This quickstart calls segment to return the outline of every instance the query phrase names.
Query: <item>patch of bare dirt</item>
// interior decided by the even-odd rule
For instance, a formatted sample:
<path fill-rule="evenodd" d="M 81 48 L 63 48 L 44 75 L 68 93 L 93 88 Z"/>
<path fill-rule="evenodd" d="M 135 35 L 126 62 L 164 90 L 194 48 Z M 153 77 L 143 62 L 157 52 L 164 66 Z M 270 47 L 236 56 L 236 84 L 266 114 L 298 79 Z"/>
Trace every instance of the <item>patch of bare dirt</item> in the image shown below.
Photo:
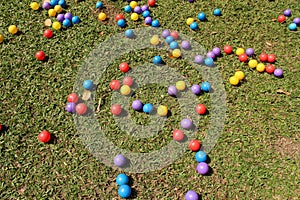
<path fill-rule="evenodd" d="M 296 158 L 295 157 L 300 155 L 300 142 L 294 142 L 290 139 L 282 136 L 279 136 L 277 141 L 275 142 L 274 146 L 273 146 L 275 150 L 279 152 L 282 156 L 288 156 L 292 158 Z"/>

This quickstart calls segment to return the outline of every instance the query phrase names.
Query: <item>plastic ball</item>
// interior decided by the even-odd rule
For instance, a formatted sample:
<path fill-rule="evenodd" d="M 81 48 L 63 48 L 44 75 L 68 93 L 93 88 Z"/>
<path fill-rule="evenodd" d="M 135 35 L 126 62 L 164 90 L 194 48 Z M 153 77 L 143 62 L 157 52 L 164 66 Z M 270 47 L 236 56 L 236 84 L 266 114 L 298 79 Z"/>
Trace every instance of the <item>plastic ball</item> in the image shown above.
<path fill-rule="evenodd" d="M 200 85 L 196 84 L 194 84 L 191 88 L 192 93 L 198 95 L 201 93 L 201 89 Z"/>
<path fill-rule="evenodd" d="M 75 113 L 76 111 L 76 104 L 71 102 L 70 102 L 68 103 L 67 103 L 66 107 L 66 111 L 70 113 Z"/>
<path fill-rule="evenodd" d="M 48 38 L 49 39 L 53 37 L 53 33 L 51 29 L 46 29 L 44 32 L 44 37 Z"/>
<path fill-rule="evenodd" d="M 64 14 L 58 14 L 56 19 L 60 22 L 63 22 L 65 19 Z"/>
<path fill-rule="evenodd" d="M 160 25 L 159 21 L 157 20 L 153 20 L 151 24 L 152 27 L 159 27 Z"/>
<path fill-rule="evenodd" d="M 216 8 L 213 12 L 214 15 L 217 16 L 221 16 L 221 10 L 218 8 Z"/>
<path fill-rule="evenodd" d="M 189 25 L 194 22 L 194 18 L 189 18 L 186 20 L 186 24 Z"/>
<path fill-rule="evenodd" d="M 148 4 L 150 7 L 154 7 L 156 2 L 155 0 L 148 0 Z"/>
<path fill-rule="evenodd" d="M 273 54 L 269 54 L 268 56 L 268 60 L 266 60 L 270 63 L 274 63 L 276 60 L 276 56 Z"/>
<path fill-rule="evenodd" d="M 156 64 L 162 64 L 163 60 L 162 60 L 161 56 L 154 56 L 152 60 L 153 63 Z"/>
<path fill-rule="evenodd" d="M 143 11 L 142 16 L 145 18 L 150 16 L 151 15 L 150 11 L 146 10 L 147 11 Z"/>
<path fill-rule="evenodd" d="M 259 63 L 256 68 L 257 71 L 260 72 L 264 72 L 265 70 L 265 65 L 263 63 Z"/>
<path fill-rule="evenodd" d="M 248 66 L 251 68 L 255 68 L 258 64 L 257 60 L 252 59 L 248 62 Z"/>
<path fill-rule="evenodd" d="M 60 0 L 58 1 L 58 5 L 59 5 L 63 8 L 67 7 L 66 6 L 66 4 L 65 0 Z"/>
<path fill-rule="evenodd" d="M 279 15 L 277 19 L 279 21 L 277 22 L 283 23 L 286 19 L 287 18 L 283 15 Z"/>
<path fill-rule="evenodd" d="M 117 24 L 118 26 L 123 28 L 124 26 L 125 28 L 126 23 L 124 19 L 121 19 L 117 21 Z"/>
<path fill-rule="evenodd" d="M 129 95 L 131 91 L 130 87 L 127 85 L 123 85 L 122 87 L 121 85 L 120 92 L 121 94 L 127 96 L 125 95 Z"/>
<path fill-rule="evenodd" d="M 153 105 L 149 103 L 148 103 L 144 105 L 143 106 L 143 112 L 147 113 L 148 114 L 152 112 L 153 110 Z"/>
<path fill-rule="evenodd" d="M 65 27 L 69 27 L 73 24 L 72 23 L 69 19 L 65 19 L 64 21 L 63 19 L 63 26 Z"/>
<path fill-rule="evenodd" d="M 207 109 L 205 105 L 203 104 L 198 104 L 195 109 L 196 111 L 199 115 L 203 115 L 206 114 Z"/>
<path fill-rule="evenodd" d="M 194 57 L 194 62 L 198 64 L 202 64 L 204 61 L 204 60 L 203 56 L 199 55 L 198 55 Z"/>
<path fill-rule="evenodd" d="M 246 62 L 248 59 L 247 53 L 246 55 L 245 53 L 240 55 L 239 56 L 239 60 L 242 62 Z"/>
<path fill-rule="evenodd" d="M 49 10 L 51 7 L 50 3 L 48 2 L 44 2 L 42 6 L 44 9 Z"/>
<path fill-rule="evenodd" d="M 127 185 L 129 181 L 129 178 L 126 174 L 122 173 L 123 174 L 119 174 L 116 178 L 116 181 L 117 185 L 122 186 L 123 185 Z"/>
<path fill-rule="evenodd" d="M 198 151 L 195 156 L 196 160 L 198 163 L 202 162 L 206 162 L 207 158 L 207 154 L 203 151 Z"/>
<path fill-rule="evenodd" d="M 283 70 L 279 68 L 278 68 L 274 70 L 274 76 L 278 77 L 282 77 L 283 75 Z"/>
<path fill-rule="evenodd" d="M 202 12 L 197 15 L 197 16 L 200 21 L 205 21 L 206 19 L 206 14 L 203 12 Z"/>
<path fill-rule="evenodd" d="M 175 40 L 173 36 L 167 36 L 166 38 L 166 42 L 169 44 Z"/>
<path fill-rule="evenodd" d="M 179 58 L 181 56 L 181 52 L 180 49 L 174 49 L 172 52 L 172 56 L 176 58 Z"/>
<path fill-rule="evenodd" d="M 134 110 L 138 111 L 142 110 L 143 106 L 142 102 L 139 100 L 135 100 L 131 103 L 133 104 L 131 105 Z"/>
<path fill-rule="evenodd" d="M 58 0 L 50 0 L 50 5 L 53 7 L 58 4 Z"/>
<path fill-rule="evenodd" d="M 36 10 L 40 9 L 39 8 L 39 4 L 36 2 L 32 2 L 30 5 L 31 9 Z"/>
<path fill-rule="evenodd" d="M 189 190 L 186 194 L 185 196 L 185 200 L 198 200 L 199 199 L 199 195 L 193 190 Z"/>
<path fill-rule="evenodd" d="M 83 88 L 87 90 L 91 90 L 93 88 L 93 84 L 92 80 L 85 80 L 83 83 Z"/>
<path fill-rule="evenodd" d="M 126 198 L 130 197 L 131 193 L 131 189 L 130 186 L 126 185 L 121 185 L 118 190 L 118 195 L 122 198 Z"/>
<path fill-rule="evenodd" d="M 53 9 L 49 9 L 48 12 L 49 17 L 55 17 L 56 15 L 56 11 Z"/>
<path fill-rule="evenodd" d="M 191 45 L 189 41 L 187 40 L 183 40 L 181 44 L 181 47 L 186 50 L 191 48 Z"/>
<path fill-rule="evenodd" d="M 61 28 L 61 23 L 57 21 L 56 21 L 52 23 L 52 28 L 56 30 L 60 30 Z"/>
<path fill-rule="evenodd" d="M 118 104 L 113 104 L 110 109 L 110 110 L 112 114 L 117 116 L 121 114 L 122 112 L 122 107 Z"/>
<path fill-rule="evenodd" d="M 238 85 L 239 83 L 239 79 L 235 76 L 233 76 L 229 78 L 229 81 L 231 85 Z"/>
<path fill-rule="evenodd" d="M 149 9 L 148 5 L 144 5 L 141 7 L 142 11 L 150 10 Z"/>
<path fill-rule="evenodd" d="M 209 168 L 208 164 L 204 162 L 200 162 L 199 164 L 198 162 L 197 168 L 197 172 L 202 175 L 204 175 L 208 173 L 209 172 Z"/>
<path fill-rule="evenodd" d="M 220 56 L 221 54 L 221 49 L 219 47 L 215 47 L 212 49 L 212 53 L 213 52 L 215 56 Z"/>
<path fill-rule="evenodd" d="M 173 40 L 177 40 L 179 37 L 179 33 L 177 31 L 173 31 L 170 33 L 170 37 L 171 36 L 175 39 Z"/>
<path fill-rule="evenodd" d="M 264 53 L 261 53 L 259 57 L 260 61 L 263 62 L 267 62 L 268 58 L 268 54 Z"/>
<path fill-rule="evenodd" d="M 145 23 L 145 24 L 149 25 L 152 24 L 152 18 L 150 17 L 146 17 L 144 21 Z"/>
<path fill-rule="evenodd" d="M 200 150 L 201 144 L 198 140 L 194 139 L 195 140 L 191 140 L 188 146 L 191 151 L 196 152 Z"/>
<path fill-rule="evenodd" d="M 4 41 L 4 37 L 1 33 L 0 36 L 0 44 Z"/>
<path fill-rule="evenodd" d="M 69 12 L 68 12 L 64 14 L 64 19 L 69 19 L 71 22 L 73 15 Z"/>
<path fill-rule="evenodd" d="M 134 12 L 138 14 L 142 13 L 143 12 L 140 6 L 136 6 L 134 9 Z"/>
<path fill-rule="evenodd" d="M 44 52 L 43 51 L 39 51 L 37 52 L 36 52 L 35 56 L 37 60 L 42 61 L 44 60 L 46 56 Z"/>
<path fill-rule="evenodd" d="M 182 128 L 187 130 L 192 128 L 193 124 L 191 120 L 186 118 L 182 120 L 181 121 L 181 126 Z"/>
<path fill-rule="evenodd" d="M 129 4 L 132 9 L 133 9 L 139 4 L 135 1 L 131 1 L 130 4 Z"/>
<path fill-rule="evenodd" d="M 119 20 L 121 19 L 125 19 L 124 15 L 122 14 L 118 14 L 118 16 L 117 14 L 115 18 L 117 22 Z"/>
<path fill-rule="evenodd" d="M 193 30 L 194 30 L 198 29 L 198 25 L 197 22 L 194 22 L 190 24 L 190 28 Z"/>
<path fill-rule="evenodd" d="M 121 154 L 119 154 L 115 156 L 114 159 L 114 164 L 118 167 L 122 167 L 126 165 L 127 161 L 127 159 Z"/>
<path fill-rule="evenodd" d="M 178 43 L 176 41 L 172 41 L 169 46 L 171 46 L 169 47 L 173 50 L 177 48 L 178 48 Z"/>
<path fill-rule="evenodd" d="M 102 21 L 106 20 L 106 16 L 107 17 L 105 13 L 101 12 L 100 14 L 99 12 L 98 19 Z"/>
<path fill-rule="evenodd" d="M 110 83 L 110 87 L 111 89 L 117 91 L 115 90 L 119 90 L 121 83 L 120 85 L 120 81 L 116 80 L 112 80 Z"/>
<path fill-rule="evenodd" d="M 174 130 L 173 133 L 173 139 L 176 141 L 182 141 L 183 140 L 185 136 L 183 132 L 183 131 L 176 129 L 178 130 Z"/>
<path fill-rule="evenodd" d="M 140 18 L 139 17 L 137 13 L 132 13 L 131 16 L 131 20 L 136 21 Z"/>
<path fill-rule="evenodd" d="M 87 110 L 87 106 L 83 103 L 78 103 L 80 104 L 77 104 L 75 108 L 77 113 L 77 114 L 82 115 L 84 115 L 85 114 Z"/>
<path fill-rule="evenodd" d="M 177 81 L 176 84 L 176 89 L 180 91 L 181 91 L 185 90 L 186 86 L 186 85 L 184 81 Z"/>
<path fill-rule="evenodd" d="M 245 75 L 243 71 L 236 71 L 234 75 L 236 77 L 240 80 L 243 80 L 245 76 Z"/>
<path fill-rule="evenodd" d="M 61 5 L 56 5 L 54 8 L 54 9 L 56 12 L 57 13 L 61 13 L 63 11 L 63 7 L 62 9 Z"/>
<path fill-rule="evenodd" d="M 160 116 L 166 116 L 168 113 L 168 108 L 166 106 L 162 105 L 158 106 L 157 110 L 157 114 Z"/>
<path fill-rule="evenodd" d="M 169 86 L 168 89 L 168 94 L 171 96 L 176 96 L 178 92 L 177 88 L 174 86 Z"/>
<path fill-rule="evenodd" d="M 168 38 L 166 37 L 170 36 L 170 31 L 166 29 L 167 30 L 162 31 L 162 37 L 164 38 Z"/>
<path fill-rule="evenodd" d="M 8 28 L 8 32 L 12 34 L 16 34 L 18 31 L 18 30 L 17 26 L 13 25 L 10 25 Z"/>
<path fill-rule="evenodd" d="M 134 33 L 132 29 L 129 29 L 125 31 L 125 36 L 128 38 L 133 38 L 134 37 Z"/>
<path fill-rule="evenodd" d="M 72 23 L 74 24 L 78 24 L 80 22 L 80 18 L 77 16 L 73 16 L 72 19 Z"/>
<path fill-rule="evenodd" d="M 158 35 L 156 35 L 152 36 L 152 38 L 150 39 L 150 43 L 153 45 L 158 45 L 160 42 Z"/>
<path fill-rule="evenodd" d="M 124 10 L 126 13 L 130 13 L 132 11 L 132 7 L 131 9 L 130 5 L 126 5 L 124 8 Z"/>
<path fill-rule="evenodd" d="M 211 58 L 207 57 L 209 58 L 205 58 L 204 62 L 206 66 L 210 66 L 208 67 L 214 66 L 214 63 L 213 58 Z"/>
<path fill-rule="evenodd" d="M 240 55 L 245 53 L 245 50 L 242 48 L 237 48 L 235 53 L 236 53 L 237 56 L 241 56 Z"/>
<path fill-rule="evenodd" d="M 297 29 L 297 25 L 295 23 L 291 23 L 290 25 L 289 23 L 288 29 L 291 31 L 296 31 Z"/>
<path fill-rule="evenodd" d="M 253 56 L 254 54 L 254 49 L 253 48 L 250 48 L 246 49 L 246 52 L 247 56 Z"/>
<path fill-rule="evenodd" d="M 1 123 L 0 126 L 0 132 L 2 132 L 4 127 Z"/>
<path fill-rule="evenodd" d="M 203 82 L 201 85 L 201 90 L 205 92 L 209 92 L 211 88 L 211 86 L 209 82 Z"/>
<path fill-rule="evenodd" d="M 193 0 L 187 0 L 190 2 L 188 3 L 193 3 L 195 1 Z"/>
<path fill-rule="evenodd" d="M 120 71 L 121 71 L 125 73 L 129 71 L 130 69 L 129 65 L 127 64 L 129 63 L 124 62 L 120 64 L 119 67 Z"/>
<path fill-rule="evenodd" d="M 284 16 L 289 17 L 290 17 L 292 13 L 290 9 L 287 9 L 283 12 Z"/>
<path fill-rule="evenodd" d="M 79 98 L 77 94 L 76 93 L 73 93 L 69 94 L 67 100 L 69 101 L 67 102 L 73 103 L 77 103 Z"/>
<path fill-rule="evenodd" d="M 293 19 L 293 23 L 295 23 L 298 27 L 300 24 L 300 18 L 298 17 Z"/>
<path fill-rule="evenodd" d="M 39 141 L 45 143 L 49 142 L 51 138 L 51 135 L 48 131 L 44 130 L 40 132 L 38 136 Z"/>
<path fill-rule="evenodd" d="M 217 56 L 211 51 L 209 51 L 206 55 L 207 58 L 212 58 L 213 59 Z"/>
<path fill-rule="evenodd" d="M 96 4 L 96 8 L 99 9 L 99 8 L 103 8 L 104 5 L 103 4 L 101 1 L 98 1 Z"/>
<path fill-rule="evenodd" d="M 273 65 L 269 64 L 268 64 L 265 69 L 268 74 L 273 74 L 275 70 L 275 67 Z"/>
<path fill-rule="evenodd" d="M 232 53 L 233 52 L 233 48 L 231 46 L 227 45 L 225 46 L 224 47 L 224 52 L 228 55 Z"/>

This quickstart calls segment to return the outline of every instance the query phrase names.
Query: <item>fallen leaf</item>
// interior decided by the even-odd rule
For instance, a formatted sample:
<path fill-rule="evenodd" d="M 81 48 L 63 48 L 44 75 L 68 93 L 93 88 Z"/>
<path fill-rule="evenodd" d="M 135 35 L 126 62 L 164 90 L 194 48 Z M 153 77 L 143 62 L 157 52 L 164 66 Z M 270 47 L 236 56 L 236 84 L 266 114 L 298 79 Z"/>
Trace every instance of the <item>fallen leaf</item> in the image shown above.
<path fill-rule="evenodd" d="M 82 99 L 85 101 L 87 101 L 91 96 L 91 91 L 87 90 L 86 89 L 83 93 Z"/>
<path fill-rule="evenodd" d="M 281 89 L 279 89 L 278 88 L 277 93 L 282 94 L 290 95 L 290 93 L 285 91 Z"/>
<path fill-rule="evenodd" d="M 271 46 L 273 45 L 269 42 L 266 42 L 266 45 Z"/>
<path fill-rule="evenodd" d="M 44 26 L 51 26 L 52 24 L 52 23 L 51 19 L 46 19 L 44 24 L 46 25 Z"/>
<path fill-rule="evenodd" d="M 104 35 L 104 32 L 102 31 L 98 34 L 103 35 Z"/>
<path fill-rule="evenodd" d="M 217 34 L 219 32 L 213 31 L 215 32 L 211 32 L 211 35 Z"/>
<path fill-rule="evenodd" d="M 278 21 L 276 20 L 278 19 L 274 18 L 270 20 L 273 22 Z"/>

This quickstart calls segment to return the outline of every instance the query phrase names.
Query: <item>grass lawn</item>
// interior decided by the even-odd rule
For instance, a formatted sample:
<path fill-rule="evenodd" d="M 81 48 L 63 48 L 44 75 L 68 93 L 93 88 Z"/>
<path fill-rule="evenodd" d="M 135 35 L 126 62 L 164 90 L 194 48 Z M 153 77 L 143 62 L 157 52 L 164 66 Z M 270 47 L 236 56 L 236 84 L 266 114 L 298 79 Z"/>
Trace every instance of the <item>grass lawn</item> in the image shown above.
<path fill-rule="evenodd" d="M 217 46 L 222 49 L 227 44 L 235 47 L 254 48 L 257 56 L 262 52 L 275 54 L 277 58 L 276 67 L 281 67 L 284 72 L 284 78 L 280 79 L 266 73 L 261 73 L 251 69 L 244 63 L 239 62 L 235 55 L 226 55 L 217 59 L 216 64 L 222 76 L 226 93 L 227 111 L 225 125 L 217 144 L 209 153 L 213 174 L 209 176 L 200 176 L 195 169 L 197 164 L 193 152 L 187 151 L 181 159 L 158 171 L 141 174 L 127 173 L 132 178 L 133 199 L 183 199 L 187 190 L 194 190 L 200 194 L 203 199 L 298 199 L 300 195 L 300 143 L 299 139 L 300 93 L 300 31 L 290 32 L 287 27 L 294 17 L 300 17 L 300 8 L 298 0 L 276 1 L 259 0 L 239 1 L 197 1 L 190 3 L 185 0 L 157 0 L 157 7 L 151 8 L 151 16 L 160 20 L 161 27 L 178 31 L 192 38 L 204 47 L 207 51 Z M 108 37 L 125 30 L 115 25 L 115 15 L 123 11 L 126 1 L 103 1 L 109 18 L 106 22 L 98 22 L 95 1 L 89 0 L 83 1 L 67 0 L 68 10 L 81 18 L 81 23 L 65 30 L 55 31 L 52 40 L 42 36 L 45 29 L 44 22 L 48 17 L 47 10 L 34 11 L 29 8 L 31 1 L 1 0 L 0 13 L 0 34 L 4 35 L 5 40 L 0 46 L 0 122 L 8 128 L 0 134 L 0 199 L 118 199 L 115 177 L 123 171 L 113 169 L 101 163 L 86 149 L 79 136 L 72 115 L 64 111 L 68 94 L 72 92 L 77 73 L 89 53 Z M 177 102 L 168 96 L 163 88 L 151 85 L 140 88 L 132 98 L 138 98 L 145 102 L 164 103 L 171 107 L 173 115 L 166 122 L 165 127 L 158 136 L 140 140 L 132 140 L 119 129 L 109 111 L 111 93 L 108 82 L 123 75 L 118 69 L 119 62 L 127 61 L 132 67 L 150 60 L 155 55 L 161 52 L 146 51 L 132 52 L 115 61 L 104 74 L 101 88 L 97 88 L 96 103 L 101 96 L 101 110 L 98 114 L 99 123 L 106 124 L 105 135 L 119 147 L 137 152 L 149 152 L 162 147 L 172 140 L 171 133 L 174 128 L 178 128 L 181 119 L 175 113 L 180 113 Z M 205 82 L 199 73 L 182 60 L 173 60 L 163 55 L 167 63 L 187 78 L 191 84 Z M 199 22 L 200 31 L 191 31 L 185 22 L 188 17 L 196 17 L 201 10 L 207 14 L 208 22 Z M 246 79 L 240 86 L 236 87 L 229 84 L 229 77 L 233 75 L 237 68 L 245 72 Z M 45 129 L 55 135 L 55 141 L 50 144 L 40 143 L 37 138 L 39 132 Z M 209 124 L 209 115 L 203 117 L 197 138 L 202 141 Z M 273 20 L 287 8 L 292 10 L 292 16 L 283 24 Z M 149 117 L 142 113 L 134 114 L 135 123 L 144 124 L 149 123 Z M 136 22 L 130 21 L 130 14 L 125 14 L 129 28 L 144 28 L 143 21 Z M 34 55 L 37 50 L 42 50 L 48 55 L 48 60 L 44 62 L 37 61 Z M 7 27 L 13 24 L 17 25 L 20 31 L 18 35 L 8 34 Z M 199 96 L 199 103 L 204 102 L 210 109 L 210 99 L 208 94 Z M 212 13 L 217 6 L 222 10 L 222 17 L 215 17 Z M 146 4 L 145 0 L 138 3 Z"/>

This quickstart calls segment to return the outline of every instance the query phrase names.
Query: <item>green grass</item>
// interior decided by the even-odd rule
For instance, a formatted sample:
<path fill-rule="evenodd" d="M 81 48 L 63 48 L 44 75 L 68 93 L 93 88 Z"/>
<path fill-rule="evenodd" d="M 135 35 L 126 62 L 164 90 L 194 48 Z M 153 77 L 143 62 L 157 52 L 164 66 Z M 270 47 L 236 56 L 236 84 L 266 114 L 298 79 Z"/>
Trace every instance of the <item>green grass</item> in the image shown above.
<path fill-rule="evenodd" d="M 292 9 L 294 18 L 300 16 L 298 0 L 278 1 L 198 1 L 192 4 L 182 0 L 166 0 L 157 2 L 158 7 L 152 9 L 152 16 L 160 20 L 163 27 L 181 32 L 193 38 L 208 50 L 216 46 L 223 47 L 226 43 L 236 47 L 253 47 L 258 55 L 260 52 L 273 53 L 277 56 L 276 66 L 283 68 L 285 77 L 281 80 L 265 73 L 261 74 L 238 61 L 234 55 L 221 57 L 216 63 L 222 75 L 227 95 L 227 116 L 225 126 L 216 146 L 209 154 L 214 172 L 211 176 L 199 176 L 195 171 L 194 153 L 188 152 L 180 160 L 159 171 L 142 174 L 129 174 L 132 179 L 135 199 L 183 199 L 187 190 L 194 189 L 205 199 L 297 199 L 300 195 L 300 171 L 299 154 L 282 156 L 273 146 L 281 136 L 299 144 L 300 83 L 299 32 L 290 32 L 287 28 L 288 23 L 280 24 L 271 20 L 288 8 Z M 72 116 L 65 111 L 66 96 L 72 91 L 77 72 L 90 51 L 111 35 L 123 31 L 114 24 L 114 15 L 109 23 L 98 22 L 94 11 L 95 1 L 67 1 L 69 6 L 68 10 L 81 17 L 82 23 L 66 30 L 56 31 L 54 39 L 48 40 L 43 37 L 44 22 L 47 17 L 47 11 L 34 11 L 29 8 L 30 0 L 22 1 L 10 0 L 1 2 L 0 13 L 0 33 L 4 35 L 6 41 L 0 45 L 0 70 L 1 74 L 0 91 L 0 123 L 5 124 L 9 129 L 0 135 L 0 199 L 117 199 L 117 186 L 114 179 L 120 171 L 111 169 L 98 161 L 86 150 L 78 135 Z M 119 61 L 124 60 L 134 65 L 151 58 L 155 52 L 137 52 L 123 56 L 112 65 L 105 74 L 105 87 L 97 89 L 97 99 L 107 93 L 102 102 L 99 120 L 109 123 L 106 134 L 117 146 L 134 151 L 147 152 L 163 146 L 170 139 L 170 131 L 176 127 L 180 119 L 173 114 L 160 135 L 147 140 L 135 141 L 125 137 L 114 122 L 108 111 L 110 106 L 109 81 L 121 75 L 117 68 Z M 136 97 L 158 103 L 168 103 L 177 114 L 176 101 L 168 97 L 154 85 L 140 89 Z M 165 57 L 169 65 L 177 69 L 193 83 L 202 81 L 201 76 L 191 69 L 181 60 L 174 62 Z M 200 23 L 200 31 L 192 32 L 185 23 L 186 18 L 195 17 L 201 10 L 208 15 L 208 22 Z M 239 67 L 246 73 L 246 81 L 238 87 L 229 86 L 228 80 Z M 37 139 L 38 133 L 45 128 L 56 137 L 54 144 L 41 144 Z M 106 5 L 110 4 L 110 13 L 123 12 L 122 7 L 127 3 L 120 1 L 105 1 Z M 46 62 L 36 61 L 34 55 L 37 50 L 44 50 L 50 59 Z M 16 24 L 21 31 L 20 35 L 12 36 L 6 31 L 10 24 Z M 209 116 L 205 116 L 199 136 L 200 141 L 208 126 Z M 140 114 L 133 117 L 137 123 L 148 124 L 147 116 Z M 128 21 L 128 28 L 143 27 L 142 22 Z M 212 12 L 215 7 L 220 7 L 223 17 L 213 17 Z M 208 96 L 200 96 L 199 101 L 210 105 Z M 290 93 L 290 95 L 277 94 L 278 88 Z M 129 14 L 124 14 L 128 20 Z"/>

